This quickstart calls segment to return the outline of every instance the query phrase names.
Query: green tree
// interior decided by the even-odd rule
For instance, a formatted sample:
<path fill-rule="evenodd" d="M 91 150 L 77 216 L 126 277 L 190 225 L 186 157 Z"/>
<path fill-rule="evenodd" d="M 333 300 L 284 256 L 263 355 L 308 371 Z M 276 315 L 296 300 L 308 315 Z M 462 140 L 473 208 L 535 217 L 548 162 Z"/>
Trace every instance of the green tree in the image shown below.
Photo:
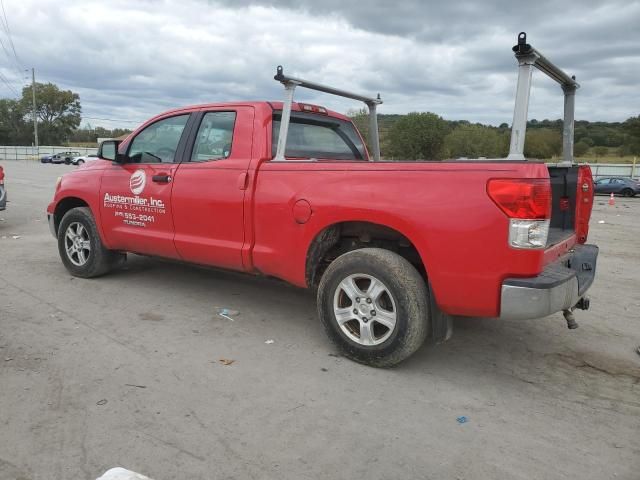
<path fill-rule="evenodd" d="M 444 140 L 449 131 L 449 124 L 442 117 L 430 112 L 423 113 L 412 112 L 398 120 L 389 131 L 389 154 L 396 158 L 413 160 L 420 159 L 426 159 L 435 160 L 444 158 Z"/>
<path fill-rule="evenodd" d="M 458 126 L 445 137 L 444 146 L 445 156 L 452 158 L 465 157 L 470 158 L 487 157 L 498 158 L 505 157 L 508 152 L 508 137 L 499 133 L 498 129 L 477 124 L 473 125 L 467 124 Z"/>
<path fill-rule="evenodd" d="M 538 128 L 536 129 L 528 129 L 526 133 L 525 146 L 524 152 L 526 157 L 542 159 L 548 159 L 561 154 L 562 150 L 562 137 L 559 131 L 546 128 Z"/>
<path fill-rule="evenodd" d="M 589 149 L 589 145 L 585 142 L 582 140 L 574 144 L 574 155 L 579 157 L 583 156 L 587 153 Z"/>
<path fill-rule="evenodd" d="M 127 129 L 116 128 L 111 130 L 98 126 L 94 128 L 89 123 L 83 128 L 79 128 L 72 132 L 69 138 L 69 142 L 88 143 L 96 143 L 98 138 L 116 138 L 122 136 L 122 135 L 131 133 L 131 130 Z"/>
<path fill-rule="evenodd" d="M 7 145 L 31 144 L 30 137 L 32 130 L 25 120 L 26 113 L 21 102 L 10 99 L 0 99 L 0 144 Z"/>
<path fill-rule="evenodd" d="M 616 149 L 616 155 L 619 157 L 623 157 L 631 154 L 631 151 L 628 145 L 622 145 Z"/>
<path fill-rule="evenodd" d="M 608 152 L 608 148 L 603 146 L 597 146 L 593 148 L 593 151 L 596 157 L 597 158 L 605 156 Z"/>
<path fill-rule="evenodd" d="M 629 134 L 637 138 L 640 138 L 640 115 L 636 117 L 632 117 L 628 119 L 624 122 L 624 130 Z"/>
<path fill-rule="evenodd" d="M 78 94 L 68 90 L 61 90 L 55 85 L 51 83 L 36 83 L 36 97 L 39 140 L 41 145 L 52 144 L 59 144 L 65 142 L 74 130 L 78 128 L 81 120 L 81 106 Z M 31 86 L 23 87 L 21 102 L 24 111 L 30 111 L 32 103 L 32 93 Z"/>
<path fill-rule="evenodd" d="M 362 108 L 358 110 L 349 110 L 346 115 L 352 120 L 356 127 L 362 135 L 369 149 L 370 149 L 369 140 L 369 116 L 368 112 L 366 108 Z"/>
<path fill-rule="evenodd" d="M 624 130 L 627 135 L 627 140 L 625 143 L 628 147 L 629 152 L 635 155 L 640 155 L 640 116 L 632 117 L 625 121 L 623 125 Z"/>

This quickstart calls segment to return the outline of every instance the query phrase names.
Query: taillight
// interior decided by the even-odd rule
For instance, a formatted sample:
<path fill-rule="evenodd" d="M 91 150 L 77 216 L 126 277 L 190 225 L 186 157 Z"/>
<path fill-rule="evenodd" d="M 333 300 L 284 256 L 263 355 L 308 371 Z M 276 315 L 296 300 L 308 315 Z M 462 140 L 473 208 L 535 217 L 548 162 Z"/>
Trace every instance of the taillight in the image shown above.
<path fill-rule="evenodd" d="M 588 165 L 583 165 L 578 167 L 578 176 L 576 198 L 575 232 L 578 243 L 584 244 L 587 240 L 589 228 L 589 221 L 593 205 L 594 195 L 592 172 Z"/>
<path fill-rule="evenodd" d="M 536 249 L 545 248 L 549 230 L 549 221 L 551 214 L 551 188 L 549 179 L 490 179 L 487 185 L 487 193 L 494 202 L 510 219 L 509 230 L 509 245 L 515 248 Z"/>
<path fill-rule="evenodd" d="M 509 218 L 530 219 L 549 219 L 551 215 L 551 188 L 549 179 L 491 179 L 488 183 L 487 190 L 490 197 L 496 204 Z"/>

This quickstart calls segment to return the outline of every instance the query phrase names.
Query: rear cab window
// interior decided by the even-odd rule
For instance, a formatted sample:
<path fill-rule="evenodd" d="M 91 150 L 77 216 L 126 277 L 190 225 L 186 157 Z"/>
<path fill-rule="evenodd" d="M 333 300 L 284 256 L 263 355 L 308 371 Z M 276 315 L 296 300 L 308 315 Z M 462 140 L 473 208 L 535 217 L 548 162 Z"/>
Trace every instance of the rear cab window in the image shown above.
<path fill-rule="evenodd" d="M 368 160 L 367 153 L 361 138 L 352 123 L 344 120 L 324 115 L 299 112 L 292 112 L 289 127 L 285 156 L 290 159 L 324 159 L 333 160 L 364 161 Z M 281 112 L 276 110 L 273 115 L 272 142 L 272 156 L 275 156 L 280 128 Z"/>

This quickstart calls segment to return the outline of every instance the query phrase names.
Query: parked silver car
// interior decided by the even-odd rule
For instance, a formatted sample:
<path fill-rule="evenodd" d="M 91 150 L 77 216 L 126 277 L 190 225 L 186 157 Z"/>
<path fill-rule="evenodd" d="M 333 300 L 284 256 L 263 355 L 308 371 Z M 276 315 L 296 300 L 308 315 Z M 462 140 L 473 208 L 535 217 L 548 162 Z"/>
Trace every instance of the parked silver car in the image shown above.
<path fill-rule="evenodd" d="M 629 178 L 615 177 L 609 177 L 607 178 L 600 178 L 594 182 L 595 192 L 597 194 L 610 194 L 612 193 L 626 197 L 632 197 L 640 193 L 640 181 Z"/>
<path fill-rule="evenodd" d="M 57 164 L 64 163 L 68 165 L 72 163 L 72 159 L 81 155 L 79 151 L 68 151 L 62 152 L 53 155 L 51 159 L 51 163 Z"/>

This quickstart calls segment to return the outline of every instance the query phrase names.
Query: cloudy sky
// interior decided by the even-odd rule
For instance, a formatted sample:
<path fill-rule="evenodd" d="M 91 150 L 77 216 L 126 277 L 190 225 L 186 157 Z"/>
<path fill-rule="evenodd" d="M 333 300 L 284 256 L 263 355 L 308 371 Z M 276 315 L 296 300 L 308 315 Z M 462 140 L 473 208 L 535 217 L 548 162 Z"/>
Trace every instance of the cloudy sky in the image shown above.
<path fill-rule="evenodd" d="M 380 93 L 384 101 L 380 113 L 431 111 L 450 119 L 463 119 L 495 124 L 511 121 L 517 69 L 510 49 L 519 31 L 527 31 L 529 42 L 579 80 L 582 86 L 577 95 L 577 119 L 621 121 L 640 114 L 640 1 L 539 0 L 520 3 L 513 0 L 476 1 L 362 0 L 355 2 L 341 0 L 221 0 L 2 0 L 9 31 L 0 23 L 0 97 L 11 97 L 28 82 L 23 69 L 35 67 L 37 81 L 55 83 L 80 94 L 85 124 L 132 127 L 152 115 L 181 105 L 243 99 L 282 99 L 282 89 L 273 79 L 276 65 L 284 64 L 286 73 L 369 95 Z M 535 76 L 529 118 L 560 118 L 563 109 L 560 87 L 539 72 Z M 344 111 L 360 107 L 359 103 L 299 90 L 297 98 Z"/>

